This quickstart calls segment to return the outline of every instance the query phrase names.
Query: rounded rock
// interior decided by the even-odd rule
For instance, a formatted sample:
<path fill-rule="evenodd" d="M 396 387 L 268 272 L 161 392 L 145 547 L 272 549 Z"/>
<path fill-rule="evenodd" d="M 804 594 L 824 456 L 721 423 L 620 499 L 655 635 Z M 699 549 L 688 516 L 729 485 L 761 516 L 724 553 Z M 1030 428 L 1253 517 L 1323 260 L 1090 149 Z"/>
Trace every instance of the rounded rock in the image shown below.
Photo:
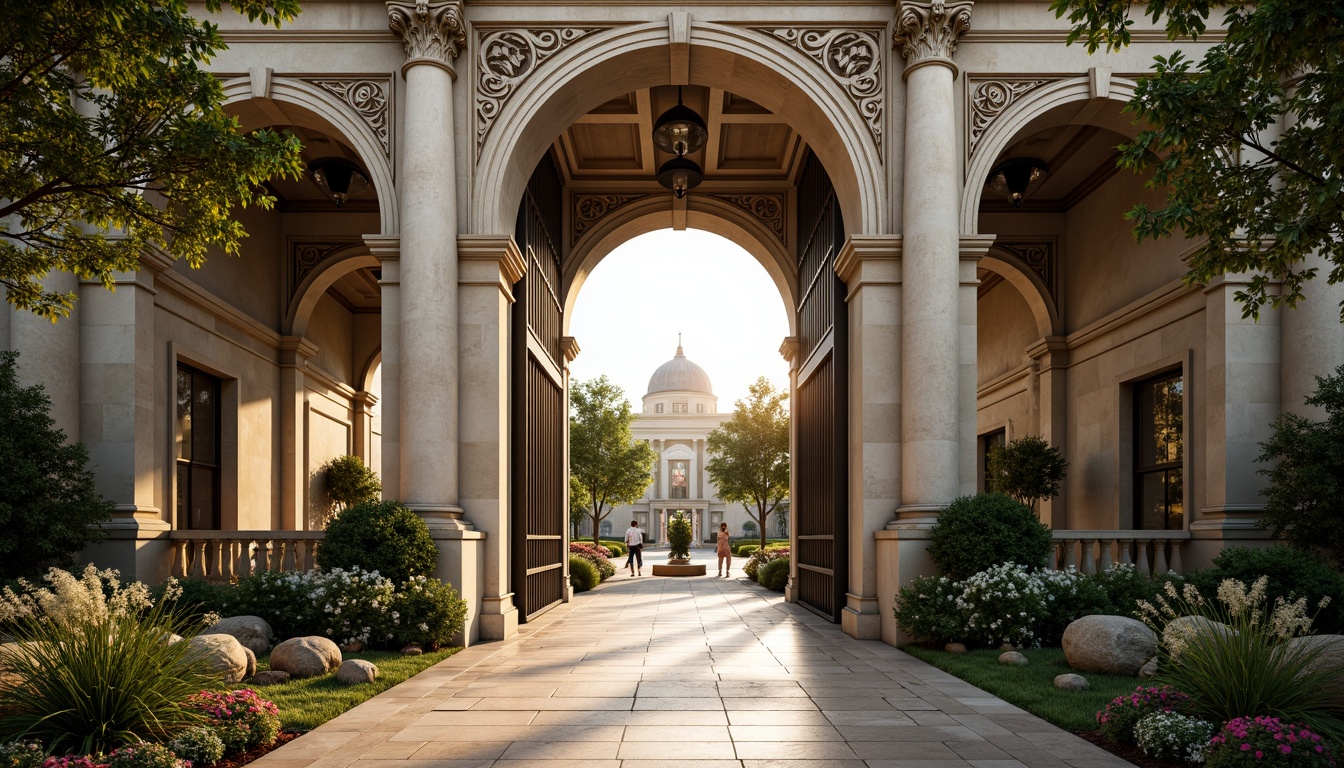
<path fill-rule="evenodd" d="M 1025 666 L 1029 664 L 1029 659 L 1021 653 L 1016 651 L 1005 651 L 998 657 L 998 661 L 1001 665 L 1012 666 Z"/>
<path fill-rule="evenodd" d="M 944 652 L 955 654 L 963 654 L 967 652 L 967 649 L 965 645 L 961 643 L 947 643 L 944 648 Z"/>
<path fill-rule="evenodd" d="M 1322 670 L 1330 670 L 1334 673 L 1327 685 L 1337 697 L 1344 697 L 1344 635 L 1315 635 L 1293 638 L 1285 644 L 1286 658 L 1291 659 L 1302 651 L 1313 656 L 1306 664 L 1303 673 L 1309 675 Z"/>
<path fill-rule="evenodd" d="M 1086 678 L 1080 675 L 1072 673 L 1066 673 L 1055 677 L 1053 684 L 1055 688 L 1063 690 L 1078 691 L 1089 690 L 1089 683 Z"/>
<path fill-rule="evenodd" d="M 249 665 L 248 650 L 231 635 L 221 634 L 202 634 L 187 640 L 190 655 L 203 660 L 210 670 L 220 675 L 226 684 L 239 683 L 248 676 Z M 255 670 L 255 659 L 250 663 Z"/>
<path fill-rule="evenodd" d="M 205 630 L 204 634 L 224 634 L 233 636 L 242 644 L 252 650 L 255 655 L 260 656 L 265 654 L 270 650 L 273 639 L 273 631 L 269 624 L 261 617 L 249 615 L 244 615 L 224 618 Z"/>
<path fill-rule="evenodd" d="M 1125 616 L 1089 615 L 1071 622 L 1063 633 L 1062 644 L 1067 663 L 1075 670 L 1108 674 L 1136 675 L 1139 669 L 1156 654 L 1158 641 L 1157 634 L 1140 621 Z"/>
<path fill-rule="evenodd" d="M 290 680 L 291 676 L 287 672 L 272 670 L 255 673 L 251 681 L 252 686 L 267 686 L 282 683 Z"/>
<path fill-rule="evenodd" d="M 289 639 L 277 645 L 271 652 L 270 663 L 272 669 L 289 673 L 293 678 L 304 678 L 324 675 L 338 667 L 342 661 L 341 652 L 334 642 L 326 638 L 318 636 L 308 636 Z"/>
<path fill-rule="evenodd" d="M 411 645 L 409 645 L 402 648 L 400 652 L 404 655 L 417 656 L 422 655 L 423 651 L 420 647 Z"/>
<path fill-rule="evenodd" d="M 1201 616 L 1182 616 L 1172 620 L 1164 627 L 1162 635 L 1163 644 L 1175 654 L 1180 647 L 1201 637 L 1214 636 L 1225 638 L 1236 635 L 1236 631 L 1226 625 Z"/>
<path fill-rule="evenodd" d="M 256 656 L 254 652 L 244 644 L 243 646 L 247 660 L 247 662 L 245 678 L 251 678 L 256 674 L 257 666 Z"/>
<path fill-rule="evenodd" d="M 379 674 L 377 666 L 365 660 L 351 659 L 343 661 L 338 669 L 335 676 L 338 683 L 350 685 L 369 683 L 373 682 Z"/>
<path fill-rule="evenodd" d="M 1156 677 L 1159 672 L 1158 659 L 1155 657 L 1146 663 L 1139 669 L 1139 678 L 1150 679 Z"/>

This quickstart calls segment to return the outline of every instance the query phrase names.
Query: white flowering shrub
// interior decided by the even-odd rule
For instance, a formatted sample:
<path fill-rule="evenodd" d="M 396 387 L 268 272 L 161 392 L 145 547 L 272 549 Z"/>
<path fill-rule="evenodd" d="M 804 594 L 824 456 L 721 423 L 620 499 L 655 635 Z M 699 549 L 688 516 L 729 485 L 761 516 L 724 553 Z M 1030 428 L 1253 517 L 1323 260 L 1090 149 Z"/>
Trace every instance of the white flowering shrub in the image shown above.
<path fill-rule="evenodd" d="M 957 603 L 962 591 L 958 583 L 941 576 L 926 576 L 917 578 L 899 590 L 895 603 L 894 611 L 897 624 L 902 630 L 919 639 L 937 644 L 952 641 L 966 641 L 966 622 Z"/>
<path fill-rule="evenodd" d="M 261 572 L 240 582 L 238 598 L 239 610 L 266 618 L 279 638 L 313 635 L 326 636 L 342 646 L 357 640 L 363 643 L 387 643 L 397 638 L 392 616 L 395 590 L 393 583 L 376 573 L 353 568 L 347 570 L 337 568 L 325 571 L 287 572 Z"/>
<path fill-rule="evenodd" d="M 1041 645 L 1054 646 L 1060 645 L 1063 634 L 1069 623 L 1082 616 L 1111 613 L 1111 601 L 1103 581 L 1104 574 L 1092 575 L 1081 575 L 1073 566 L 1065 570 L 1057 571 L 1045 570 L 1034 572 L 1033 576 L 1039 580 L 1044 591 L 1047 609 L 1036 629 L 1037 638 Z"/>
<path fill-rule="evenodd" d="M 79 575 L 57 568 L 50 568 L 43 578 L 46 586 L 23 579 L 18 580 L 20 588 L 17 592 L 7 585 L 0 593 L 0 624 L 8 625 L 23 619 L 46 620 L 69 627 L 100 621 L 107 618 L 137 615 L 153 607 L 154 602 L 147 586 L 139 582 L 121 583 L 119 572 L 113 569 L 99 570 L 90 563 Z M 165 593 L 171 601 L 180 592 L 175 580 L 169 579 Z"/>
<path fill-rule="evenodd" d="M 410 579 L 399 587 L 395 595 L 391 615 L 393 630 L 399 642 L 432 649 L 448 645 L 464 626 L 467 610 L 466 603 L 451 585 L 436 579 L 418 576 Z"/>
<path fill-rule="evenodd" d="M 1162 711 L 1146 716 L 1137 723 L 1134 731 L 1136 742 L 1146 755 L 1156 758 L 1193 763 L 1204 762 L 1209 743 L 1217 729 L 1211 722 L 1173 712 Z"/>
<path fill-rule="evenodd" d="M 1039 646 L 1037 628 L 1047 615 L 1046 591 L 1040 573 L 1030 573 L 1025 565 L 1005 563 L 978 573 L 960 583 L 961 594 L 955 602 L 966 621 L 966 639 L 974 643 L 992 646 L 1008 643 L 1024 646 Z"/>

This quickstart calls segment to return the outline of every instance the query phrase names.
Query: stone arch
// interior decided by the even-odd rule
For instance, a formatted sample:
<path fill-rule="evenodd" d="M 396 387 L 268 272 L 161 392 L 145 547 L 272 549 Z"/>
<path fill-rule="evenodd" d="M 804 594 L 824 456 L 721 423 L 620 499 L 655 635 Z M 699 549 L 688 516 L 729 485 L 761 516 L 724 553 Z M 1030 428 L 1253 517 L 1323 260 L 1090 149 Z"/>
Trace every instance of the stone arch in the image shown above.
<path fill-rule="evenodd" d="M 486 234 L 512 231 L 521 194 L 534 167 L 561 129 L 604 102 L 641 88 L 669 82 L 669 23 L 661 22 L 622 27 L 581 39 L 544 64 L 505 105 L 480 153 L 475 171 L 470 220 L 471 232 Z M 777 41 L 748 29 L 692 20 L 690 32 L 690 82 L 740 93 L 786 119 L 819 156 L 835 186 L 849 232 L 885 233 L 888 221 L 885 179 L 880 150 L 846 94 L 818 65 Z"/>
<path fill-rule="evenodd" d="M 381 234 L 394 234 L 398 232 L 397 202 L 392 165 L 384 151 L 380 140 L 357 113 L 334 95 L 314 85 L 292 78 L 275 78 L 261 94 L 257 93 L 252 78 L 237 78 L 224 83 L 225 109 L 239 117 L 244 130 L 253 130 L 281 123 L 274 109 L 266 109 L 266 104 L 278 102 L 285 105 L 284 116 L 294 124 L 328 133 L 345 140 L 362 162 L 377 195 Z"/>
<path fill-rule="evenodd" d="M 330 254 L 306 273 L 300 281 L 289 304 L 283 326 L 287 335 L 304 336 L 318 302 L 328 289 L 344 276 L 362 268 L 378 268 L 381 264 L 364 244 L 352 244 Z"/>
<path fill-rule="evenodd" d="M 1118 110 L 1089 110 L 1089 102 L 1110 103 L 1117 107 L 1129 101 L 1134 95 L 1137 83 L 1130 79 L 1112 78 L 1104 88 L 1098 88 L 1098 79 L 1094 76 L 1081 76 L 1057 81 L 1029 91 L 1004 110 L 983 134 L 968 165 L 961 206 L 961 230 L 963 234 L 979 234 L 979 201 L 984 180 L 988 177 L 998 157 L 1025 128 L 1077 122 L 1101 126 L 1130 137 L 1137 135 L 1137 129 L 1129 119 L 1120 115 Z M 1080 108 L 1071 111 L 1059 109 L 1072 104 Z"/>
<path fill-rule="evenodd" d="M 991 247 L 987 253 L 979 262 L 979 266 L 999 275 L 1019 292 L 1030 308 L 1038 331 L 1043 338 L 1063 334 L 1062 321 L 1057 304 L 1044 280 L 1019 257 L 997 247 Z"/>
<path fill-rule="evenodd" d="M 382 362 L 382 350 L 380 345 L 369 357 L 360 368 L 356 380 L 359 384 L 359 391 L 367 392 L 371 390 L 375 374 Z"/>
<path fill-rule="evenodd" d="M 756 218 L 727 202 L 704 196 L 687 196 L 687 228 L 705 231 L 724 237 L 743 248 L 761 264 L 777 287 L 788 319 L 790 334 L 794 334 L 797 279 L 790 250 Z M 573 246 L 566 258 L 562 275 L 564 332 L 568 333 L 573 309 L 587 277 L 600 261 L 620 245 L 643 234 L 669 228 L 672 216 L 671 194 L 656 194 L 621 207 L 602 219 Z"/>

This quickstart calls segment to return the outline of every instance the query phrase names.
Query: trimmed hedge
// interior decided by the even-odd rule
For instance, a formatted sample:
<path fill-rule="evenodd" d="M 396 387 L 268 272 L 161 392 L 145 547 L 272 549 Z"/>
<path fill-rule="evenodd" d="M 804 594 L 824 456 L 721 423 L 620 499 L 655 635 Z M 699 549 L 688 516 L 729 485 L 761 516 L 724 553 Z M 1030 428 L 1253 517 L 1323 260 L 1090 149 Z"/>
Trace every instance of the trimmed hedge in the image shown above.
<path fill-rule="evenodd" d="M 383 501 L 357 504 L 345 510 L 328 524 L 324 539 L 317 545 L 316 558 L 318 566 L 325 570 L 358 568 L 376 572 L 398 586 L 415 576 L 432 576 L 438 557 L 438 550 L 423 519 L 412 510 L 396 501 Z"/>
<path fill-rule="evenodd" d="M 770 561 L 761 566 L 758 571 L 758 582 L 764 587 L 776 592 L 783 592 L 789 576 L 790 561 L 789 557 Z"/>
<path fill-rule="evenodd" d="M 613 557 L 625 557 L 628 553 L 628 547 L 623 542 L 605 539 L 600 540 L 601 545 L 611 551 Z"/>
<path fill-rule="evenodd" d="M 1033 568 L 1044 567 L 1051 542 L 1051 533 L 1030 508 L 1005 495 L 989 493 L 958 498 L 938 514 L 936 525 L 930 533 L 929 554 L 934 563 L 950 580 L 959 581 L 1003 563 L 1013 563 Z"/>
<path fill-rule="evenodd" d="M 1287 545 L 1278 545 L 1267 548 L 1232 547 L 1221 552 L 1213 561 L 1212 568 L 1191 574 L 1186 579 L 1193 582 L 1208 599 L 1216 596 L 1218 585 L 1225 579 L 1238 579 L 1248 586 L 1261 576 L 1267 576 L 1266 600 L 1307 598 L 1307 615 L 1314 614 L 1322 597 L 1330 597 L 1330 604 L 1319 613 L 1314 624 L 1315 631 L 1324 634 L 1336 634 L 1344 629 L 1344 577 L 1313 553 Z"/>
<path fill-rule="evenodd" d="M 600 576 L 596 566 L 581 555 L 570 555 L 569 562 L 571 584 L 576 592 L 586 592 L 596 587 L 600 581 Z"/>

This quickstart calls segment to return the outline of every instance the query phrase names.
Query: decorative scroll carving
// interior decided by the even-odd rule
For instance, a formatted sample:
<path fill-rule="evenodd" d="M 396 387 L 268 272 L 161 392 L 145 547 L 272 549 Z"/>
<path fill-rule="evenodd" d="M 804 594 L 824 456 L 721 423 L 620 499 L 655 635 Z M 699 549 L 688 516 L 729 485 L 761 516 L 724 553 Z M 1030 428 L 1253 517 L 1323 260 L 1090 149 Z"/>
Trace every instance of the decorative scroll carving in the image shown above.
<path fill-rule="evenodd" d="M 413 0 L 386 0 L 389 17 L 389 27 L 402 38 L 408 60 L 424 58 L 433 59 L 450 66 L 465 46 L 466 35 L 462 4 L 461 0 Z"/>
<path fill-rule="evenodd" d="M 967 156 L 973 155 L 982 136 L 998 116 L 1027 92 L 1053 81 L 1049 79 L 999 79 L 982 81 L 974 85 L 971 95 L 971 108 L 970 131 Z"/>
<path fill-rule="evenodd" d="M 478 78 L 476 100 L 477 124 L 477 151 L 482 147 L 495 119 L 520 84 L 536 71 L 540 64 L 572 43 L 595 31 L 600 31 L 601 27 L 568 28 L 512 29 L 489 32 L 482 37 L 478 49 Z"/>
<path fill-rule="evenodd" d="M 356 111 L 377 137 L 385 154 L 391 158 L 391 146 L 389 130 L 390 121 L 390 84 L 388 80 L 362 78 L 340 78 L 336 79 L 311 79 L 310 82 L 334 94 Z"/>
<path fill-rule="evenodd" d="M 866 123 L 879 149 L 882 148 L 883 122 L 883 72 L 881 58 L 880 32 L 873 30 L 864 30 L 793 27 L 756 28 L 786 43 L 818 62 L 837 83 L 842 86 Z"/>
<path fill-rule="evenodd" d="M 1056 288 L 1055 284 L 1056 264 L 1055 243 L 1051 241 L 1037 242 L 1004 242 L 1000 240 L 995 242 L 995 247 L 1016 257 L 1037 274 L 1045 284 L 1052 298 L 1055 298 Z"/>
<path fill-rule="evenodd" d="M 943 60 L 950 63 L 959 38 L 970 28 L 970 21 L 973 4 L 972 0 L 954 0 L 950 3 L 943 0 L 932 0 L 932 2 L 902 2 L 898 16 L 894 43 L 905 59 L 907 69 L 927 60 Z"/>
<path fill-rule="evenodd" d="M 730 203 L 748 212 L 779 238 L 782 242 L 786 242 L 787 217 L 787 209 L 784 196 L 775 194 L 721 194 L 712 196 Z"/>
<path fill-rule="evenodd" d="M 354 239 L 347 240 L 290 240 L 291 291 L 291 296 L 310 272 L 319 264 L 334 254 L 344 249 L 359 245 L 361 241 Z"/>
<path fill-rule="evenodd" d="M 573 200 L 572 235 L 571 244 L 578 242 L 582 235 L 610 213 L 635 201 L 644 199 L 650 196 L 645 194 L 575 194 Z"/>

